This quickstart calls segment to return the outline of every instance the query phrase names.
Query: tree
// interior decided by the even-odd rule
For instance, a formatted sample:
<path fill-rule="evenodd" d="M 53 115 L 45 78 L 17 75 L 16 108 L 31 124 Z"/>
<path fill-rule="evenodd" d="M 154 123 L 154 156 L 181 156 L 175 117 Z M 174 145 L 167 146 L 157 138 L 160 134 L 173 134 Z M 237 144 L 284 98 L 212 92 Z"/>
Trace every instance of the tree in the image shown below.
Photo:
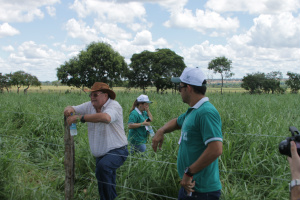
<path fill-rule="evenodd" d="M 154 55 L 154 63 L 152 71 L 152 80 L 156 88 L 158 94 L 160 89 L 162 93 L 166 89 L 172 88 L 173 84 L 171 81 L 171 77 L 176 77 L 180 76 L 180 75 L 186 66 L 183 57 L 182 57 L 178 55 L 173 51 L 169 49 L 158 49 L 153 53 Z"/>
<path fill-rule="evenodd" d="M 213 70 L 214 73 L 220 73 L 222 81 L 221 90 L 221 95 L 222 93 L 223 83 L 224 77 L 227 78 L 233 77 L 234 73 L 231 73 L 232 65 L 231 67 L 232 61 L 227 59 L 227 58 L 223 56 L 224 57 L 217 57 L 209 62 L 208 67 L 209 70 Z"/>
<path fill-rule="evenodd" d="M 147 88 L 147 86 L 151 85 L 151 78 L 152 74 L 151 71 L 153 63 L 152 57 L 152 53 L 146 50 L 138 54 L 133 54 L 130 65 L 129 65 L 131 69 L 128 74 L 127 77 L 129 80 L 128 86 L 131 87 L 140 88 L 142 89 L 144 93 Z"/>
<path fill-rule="evenodd" d="M 262 91 L 263 83 L 265 79 L 265 75 L 264 73 L 256 72 L 258 73 L 246 74 L 248 75 L 243 77 L 241 87 L 245 89 L 245 90 L 249 90 L 250 94 L 259 93 L 263 92 Z"/>
<path fill-rule="evenodd" d="M 114 83 L 116 85 L 122 82 L 122 78 L 125 77 L 128 71 L 128 68 L 124 58 L 118 52 L 114 51 L 110 45 L 106 43 L 101 42 L 97 43 L 93 42 L 88 45 L 86 50 L 80 52 L 78 56 L 72 58 L 67 62 L 66 62 L 57 69 L 57 74 L 58 80 L 60 80 L 62 84 L 66 84 L 69 86 L 82 87 L 90 87 L 96 82 L 103 82 L 108 83 L 112 87 Z"/>
<path fill-rule="evenodd" d="M 138 54 L 134 54 L 131 59 L 130 69 L 131 69 L 128 75 L 129 83 L 129 87 L 133 87 L 140 88 L 145 92 L 146 88 L 152 84 L 156 86 L 157 93 L 162 92 L 167 89 L 172 87 L 171 76 L 179 76 L 182 71 L 186 67 L 181 56 L 179 56 L 174 52 L 169 49 L 156 49 L 155 53 L 146 50 Z"/>
<path fill-rule="evenodd" d="M 282 78 L 282 73 L 278 71 L 274 71 L 269 73 L 265 76 L 265 80 L 263 82 L 263 89 L 265 93 L 269 93 L 271 91 L 273 95 L 275 91 L 281 93 L 285 91 L 280 87 L 280 81 Z"/>
<path fill-rule="evenodd" d="M 26 73 L 24 74 L 23 85 L 28 87 L 24 89 L 24 94 L 27 94 L 28 88 L 29 90 L 30 85 L 39 86 L 41 85 L 41 83 L 36 76 L 31 75 L 31 74 Z"/>
<path fill-rule="evenodd" d="M 287 79 L 286 83 L 291 89 L 291 93 L 298 93 L 298 92 L 300 88 L 300 74 L 289 72 L 288 71 L 287 76 L 289 76 L 288 81 Z"/>
<path fill-rule="evenodd" d="M 24 93 L 26 94 L 28 89 L 30 85 L 40 86 L 41 84 L 37 77 L 23 71 L 18 71 L 13 73 L 12 74 L 11 72 L 9 76 L 11 80 L 11 85 L 13 85 L 17 86 L 17 92 L 19 95 L 19 90 L 21 86 L 26 86 L 28 87 L 24 89 Z"/>
<path fill-rule="evenodd" d="M 7 75 L 2 75 L 2 73 L 0 73 L 0 93 L 3 93 L 3 89 L 6 88 L 7 92 L 9 92 L 8 89 L 9 88 L 11 87 L 11 83 L 9 75 L 5 74 Z"/>

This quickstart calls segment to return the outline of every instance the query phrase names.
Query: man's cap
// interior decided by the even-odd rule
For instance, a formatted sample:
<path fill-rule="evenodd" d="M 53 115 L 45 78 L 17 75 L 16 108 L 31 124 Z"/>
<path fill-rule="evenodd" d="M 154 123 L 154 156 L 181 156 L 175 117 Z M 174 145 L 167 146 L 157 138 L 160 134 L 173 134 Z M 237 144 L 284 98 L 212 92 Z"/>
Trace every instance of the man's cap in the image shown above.
<path fill-rule="evenodd" d="M 149 99 L 147 95 L 142 95 L 144 94 L 140 95 L 137 99 L 137 102 L 140 102 L 138 103 L 143 102 L 148 103 L 152 103 Z"/>
<path fill-rule="evenodd" d="M 84 90 L 88 92 L 101 91 L 108 94 L 111 99 L 115 99 L 116 97 L 116 95 L 114 91 L 110 89 L 108 85 L 106 83 L 100 82 L 95 82 L 90 90 Z"/>
<path fill-rule="evenodd" d="M 204 74 L 200 68 L 192 68 L 188 67 L 186 68 L 185 68 L 180 77 L 172 77 L 171 80 L 174 83 L 178 83 L 182 82 L 190 85 L 199 86 L 206 86 L 203 83 L 206 78 L 205 74 Z"/>

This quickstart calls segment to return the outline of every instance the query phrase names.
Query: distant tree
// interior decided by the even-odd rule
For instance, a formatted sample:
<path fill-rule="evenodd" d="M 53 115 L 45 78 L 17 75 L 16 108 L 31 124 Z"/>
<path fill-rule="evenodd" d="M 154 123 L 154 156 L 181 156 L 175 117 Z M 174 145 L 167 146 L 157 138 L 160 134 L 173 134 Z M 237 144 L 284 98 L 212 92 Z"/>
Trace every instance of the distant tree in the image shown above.
<path fill-rule="evenodd" d="M 267 74 L 259 72 L 255 73 L 249 74 L 248 75 L 243 77 L 241 87 L 247 90 L 249 90 L 250 94 L 260 93 L 264 92 L 265 93 L 270 93 L 270 91 L 273 95 L 275 92 L 278 93 L 284 93 L 284 89 L 280 87 L 280 81 L 282 78 L 282 73 L 278 71 L 274 71 Z"/>
<path fill-rule="evenodd" d="M 19 95 L 19 90 L 21 86 L 26 86 L 28 87 L 24 89 L 24 93 L 26 94 L 28 89 L 30 85 L 36 86 L 40 86 L 41 84 L 37 77 L 23 71 L 18 71 L 13 73 L 12 74 L 11 72 L 9 76 L 11 80 L 11 85 L 13 85 L 17 86 L 17 92 Z"/>
<path fill-rule="evenodd" d="M 61 85 L 60 81 L 53 81 L 50 83 L 54 86 L 59 87 L 57 86 Z"/>
<path fill-rule="evenodd" d="M 263 84 L 263 83 L 265 79 L 265 75 L 264 73 L 256 72 L 258 73 L 246 74 L 248 75 L 243 77 L 241 87 L 245 89 L 245 90 L 249 90 L 250 95 L 251 94 L 260 93 L 262 92 Z"/>
<path fill-rule="evenodd" d="M 108 84 L 112 87 L 114 83 L 116 85 L 122 82 L 122 78 L 125 77 L 128 71 L 128 68 L 124 58 L 118 52 L 114 51 L 110 45 L 105 43 L 100 42 L 98 43 L 93 42 L 88 45 L 86 50 L 80 52 L 78 56 L 71 58 L 69 61 L 57 68 L 57 74 L 58 80 L 60 80 L 62 84 L 66 84 L 69 86 L 82 87 L 91 87 L 94 82 L 104 82 Z"/>
<path fill-rule="evenodd" d="M 276 92 L 281 93 L 285 91 L 280 87 L 280 81 L 282 78 L 282 73 L 278 71 L 274 71 L 267 74 L 266 73 L 265 80 L 263 82 L 263 89 L 265 93 L 269 93 L 271 91 L 273 95 Z"/>
<path fill-rule="evenodd" d="M 180 76 L 180 75 L 186 66 L 183 57 L 182 57 L 178 55 L 173 51 L 169 49 L 158 49 L 153 53 L 154 57 L 154 62 L 152 70 L 152 80 L 156 88 L 158 94 L 160 90 L 162 93 L 164 90 L 172 88 L 173 84 L 171 81 L 171 77 L 176 77 Z"/>
<path fill-rule="evenodd" d="M 0 73 L 0 91 L 2 94 L 5 87 L 8 93 L 10 91 L 8 90 L 11 86 L 11 83 L 9 75 L 5 74 L 7 75 L 2 75 L 2 73 Z"/>
<path fill-rule="evenodd" d="M 27 94 L 28 88 L 29 90 L 30 85 L 35 86 L 41 86 L 41 82 L 39 81 L 37 77 L 27 73 L 25 73 L 24 76 L 23 81 L 23 85 L 28 87 L 24 89 L 24 94 Z"/>
<path fill-rule="evenodd" d="M 287 76 L 289 76 L 288 81 L 287 79 L 286 83 L 291 89 L 291 93 L 298 93 L 298 92 L 300 88 L 300 74 L 289 72 L 288 71 Z"/>
<path fill-rule="evenodd" d="M 130 65 L 129 65 L 131 69 L 127 75 L 128 81 L 129 79 L 128 86 L 131 87 L 140 88 L 142 89 L 144 93 L 148 86 L 152 84 L 151 81 L 151 77 L 152 75 L 151 70 L 153 65 L 152 52 L 146 50 L 138 54 L 133 54 L 131 58 L 131 61 Z"/>
<path fill-rule="evenodd" d="M 22 86 L 24 82 L 25 72 L 23 71 L 16 71 L 18 72 L 10 73 L 11 83 L 12 85 L 17 86 L 17 92 L 19 95 L 19 90 L 21 86 Z"/>
<path fill-rule="evenodd" d="M 129 83 L 129 87 L 134 87 L 143 89 L 144 94 L 148 86 L 155 85 L 157 93 L 162 92 L 167 89 L 173 86 L 171 80 L 170 82 L 172 76 L 179 76 L 182 71 L 186 67 L 181 56 L 178 55 L 174 52 L 169 49 L 156 49 L 155 53 L 146 50 L 138 54 L 134 54 L 131 59 L 130 69 L 131 69 L 128 75 Z"/>
<path fill-rule="evenodd" d="M 223 82 L 224 78 L 229 78 L 233 76 L 235 74 L 231 72 L 232 66 L 231 67 L 232 61 L 223 56 L 224 57 L 217 57 L 209 62 L 208 67 L 209 70 L 213 70 L 214 73 L 220 73 L 222 81 L 221 89 L 221 93 L 222 95 Z"/>

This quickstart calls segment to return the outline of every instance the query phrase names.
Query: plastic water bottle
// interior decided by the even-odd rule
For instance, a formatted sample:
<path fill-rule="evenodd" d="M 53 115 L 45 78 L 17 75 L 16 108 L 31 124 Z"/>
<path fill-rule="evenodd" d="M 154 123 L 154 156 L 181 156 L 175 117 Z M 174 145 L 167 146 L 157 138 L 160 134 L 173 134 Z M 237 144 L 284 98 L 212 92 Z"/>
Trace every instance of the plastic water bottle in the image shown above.
<path fill-rule="evenodd" d="M 153 137 L 155 134 L 153 129 L 152 126 L 148 126 L 148 130 L 151 137 Z"/>
<path fill-rule="evenodd" d="M 77 135 L 77 128 L 76 123 L 72 123 L 70 127 L 70 135 L 72 136 Z M 74 113 L 71 113 L 71 117 L 73 114 Z"/>

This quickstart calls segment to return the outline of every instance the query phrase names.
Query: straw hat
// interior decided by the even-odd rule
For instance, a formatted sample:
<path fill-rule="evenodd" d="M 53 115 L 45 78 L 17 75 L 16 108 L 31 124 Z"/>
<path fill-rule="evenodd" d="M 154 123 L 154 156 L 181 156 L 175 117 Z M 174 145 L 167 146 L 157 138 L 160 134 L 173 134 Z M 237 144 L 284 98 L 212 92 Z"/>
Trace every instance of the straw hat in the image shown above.
<path fill-rule="evenodd" d="M 103 91 L 104 93 L 108 93 L 108 94 L 111 99 L 115 99 L 116 97 L 116 95 L 114 91 L 110 89 L 108 85 L 106 83 L 100 82 L 95 82 L 89 91 L 88 89 L 84 91 L 90 92 L 99 91 Z"/>

